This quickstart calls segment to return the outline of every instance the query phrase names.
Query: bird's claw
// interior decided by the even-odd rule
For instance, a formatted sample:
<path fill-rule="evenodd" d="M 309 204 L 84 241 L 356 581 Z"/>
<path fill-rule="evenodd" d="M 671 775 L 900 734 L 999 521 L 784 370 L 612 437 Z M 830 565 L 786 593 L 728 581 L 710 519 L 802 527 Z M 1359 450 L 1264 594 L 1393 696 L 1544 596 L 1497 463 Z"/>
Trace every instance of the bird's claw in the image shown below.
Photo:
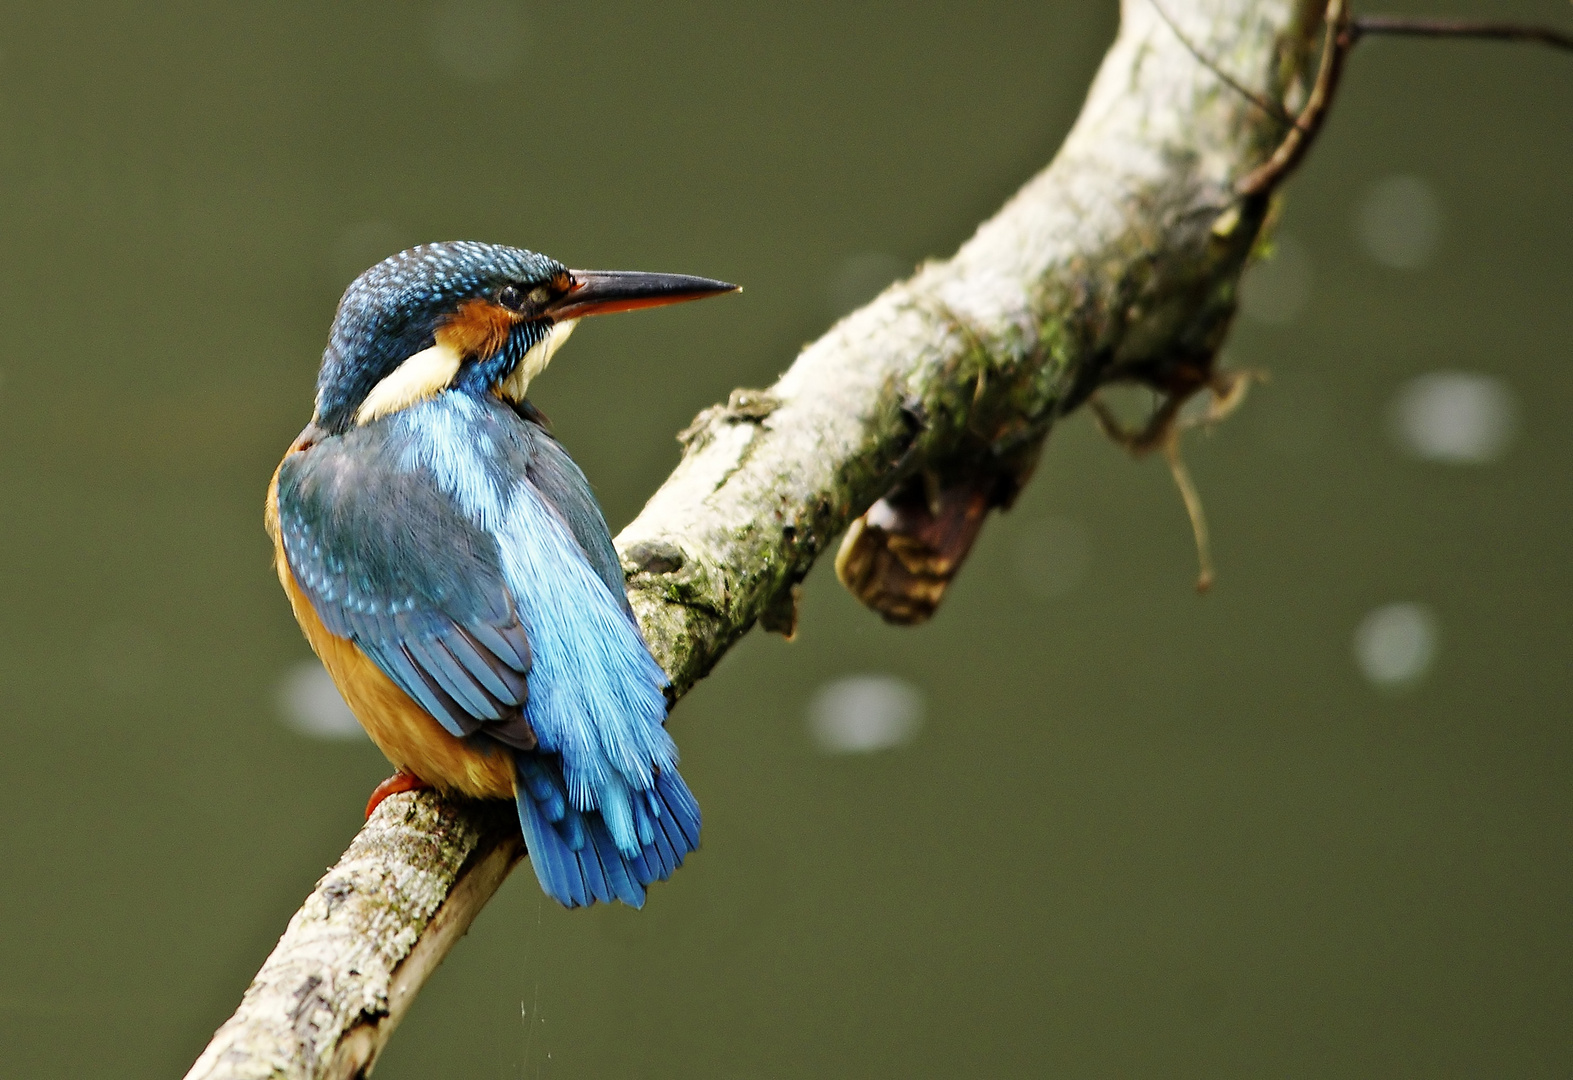
<path fill-rule="evenodd" d="M 400 770 L 377 785 L 371 794 L 365 809 L 365 815 L 368 820 L 383 800 L 392 795 L 404 792 L 428 789 L 431 785 L 413 775 Z"/>

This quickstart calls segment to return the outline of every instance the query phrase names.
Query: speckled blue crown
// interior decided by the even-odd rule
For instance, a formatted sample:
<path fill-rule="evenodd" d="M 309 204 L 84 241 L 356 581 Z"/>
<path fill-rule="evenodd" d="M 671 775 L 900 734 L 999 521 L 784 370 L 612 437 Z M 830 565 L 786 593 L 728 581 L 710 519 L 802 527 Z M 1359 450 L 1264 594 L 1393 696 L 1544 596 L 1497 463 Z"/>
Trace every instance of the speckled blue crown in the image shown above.
<path fill-rule="evenodd" d="M 566 268 L 547 256 L 522 249 L 470 241 L 457 241 L 420 245 L 387 258 L 364 272 L 348 287 L 339 304 L 320 369 L 317 388 L 317 421 L 330 431 L 342 430 L 371 389 L 409 356 L 431 346 L 438 322 L 465 300 L 486 294 L 510 282 L 528 287 L 551 279 Z"/>

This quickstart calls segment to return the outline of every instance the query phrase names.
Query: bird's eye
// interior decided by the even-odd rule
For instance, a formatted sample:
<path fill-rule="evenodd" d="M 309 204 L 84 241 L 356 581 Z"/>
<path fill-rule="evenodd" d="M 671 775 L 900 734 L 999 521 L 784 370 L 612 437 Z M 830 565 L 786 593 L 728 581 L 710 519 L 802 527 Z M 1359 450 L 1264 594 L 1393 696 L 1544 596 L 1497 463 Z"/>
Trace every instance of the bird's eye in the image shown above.
<path fill-rule="evenodd" d="M 523 308 L 526 301 L 525 297 L 517 286 L 511 284 L 503 287 L 497 294 L 497 302 L 502 306 L 511 310 L 518 311 Z"/>

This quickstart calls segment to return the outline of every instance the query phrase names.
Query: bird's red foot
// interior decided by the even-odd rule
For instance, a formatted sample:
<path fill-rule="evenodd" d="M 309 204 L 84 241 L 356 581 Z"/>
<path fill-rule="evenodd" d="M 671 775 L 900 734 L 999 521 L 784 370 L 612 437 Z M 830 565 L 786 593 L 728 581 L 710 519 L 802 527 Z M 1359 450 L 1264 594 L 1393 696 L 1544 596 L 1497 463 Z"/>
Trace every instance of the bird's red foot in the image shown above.
<path fill-rule="evenodd" d="M 432 786 L 418 777 L 400 770 L 376 786 L 367 803 L 365 812 L 367 820 L 383 800 L 392 795 L 404 792 L 427 789 Z"/>

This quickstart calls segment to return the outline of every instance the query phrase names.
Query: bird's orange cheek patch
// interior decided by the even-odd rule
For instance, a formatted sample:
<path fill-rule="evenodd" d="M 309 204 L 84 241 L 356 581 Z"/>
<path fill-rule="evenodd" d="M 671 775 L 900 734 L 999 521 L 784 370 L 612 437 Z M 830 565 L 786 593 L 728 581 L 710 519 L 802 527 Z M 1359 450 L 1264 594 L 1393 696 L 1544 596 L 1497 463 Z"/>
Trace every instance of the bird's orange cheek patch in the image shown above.
<path fill-rule="evenodd" d="M 516 313 L 483 299 L 473 299 L 463 303 L 444 325 L 437 330 L 435 337 L 439 343 L 453 347 L 461 356 L 487 358 L 501 349 L 513 327 L 521 319 Z"/>

